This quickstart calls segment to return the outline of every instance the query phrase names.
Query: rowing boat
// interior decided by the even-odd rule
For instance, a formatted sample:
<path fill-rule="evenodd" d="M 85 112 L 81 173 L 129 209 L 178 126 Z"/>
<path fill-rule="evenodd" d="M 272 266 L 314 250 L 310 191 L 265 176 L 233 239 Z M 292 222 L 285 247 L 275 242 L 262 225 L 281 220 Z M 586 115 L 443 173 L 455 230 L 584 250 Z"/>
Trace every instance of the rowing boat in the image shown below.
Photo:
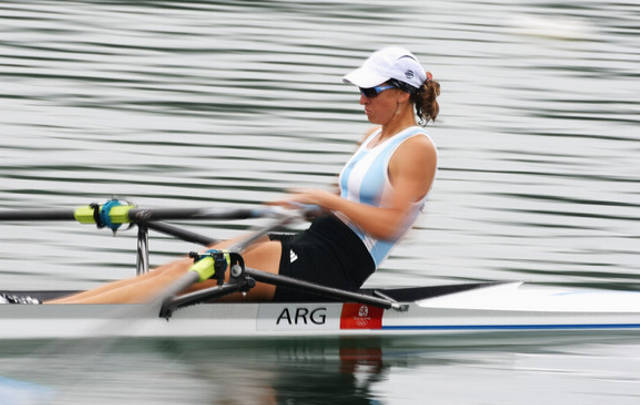
<path fill-rule="evenodd" d="M 640 292 L 528 285 L 520 282 L 486 283 L 387 289 L 377 291 L 409 306 L 403 311 L 387 310 L 371 304 L 322 300 L 315 302 L 277 303 L 202 303 L 177 309 L 169 319 L 159 317 L 157 311 L 140 304 L 81 305 L 77 304 L 47 305 L 0 305 L 0 339 L 15 339 L 84 338 L 97 336 L 148 337 L 168 338 L 173 337 L 216 338 L 266 337 L 421 336 L 444 334 L 462 334 L 496 332 L 566 331 L 602 333 L 625 331 L 640 331 Z M 63 291 L 12 291 L 13 294 L 27 294 L 41 298 L 51 298 L 70 293 Z M 373 290 L 364 290 L 363 295 L 372 294 Z"/>
<path fill-rule="evenodd" d="M 77 338 L 108 336 L 129 337 L 183 337 L 206 338 L 275 337 L 340 337 L 351 336 L 372 337 L 397 336 L 458 335 L 532 331 L 605 333 L 620 332 L 640 333 L 640 292 L 553 286 L 530 285 L 520 282 L 488 282 L 422 287 L 371 289 L 354 292 L 331 288 L 245 267 L 241 252 L 261 235 L 295 219 L 293 214 L 270 210 L 145 210 L 111 201 L 101 206 L 96 204 L 71 211 L 25 212 L 0 211 L 0 220 L 75 220 L 109 227 L 115 232 L 122 223 L 130 222 L 138 227 L 138 274 L 148 271 L 148 229 L 154 230 L 200 244 L 209 245 L 215 240 L 158 221 L 166 219 L 239 218 L 276 217 L 276 221 L 228 250 L 194 255 L 196 261 L 189 272 L 159 299 L 145 304 L 112 304 L 0 305 L 0 339 L 26 339 Z M 305 302 L 218 302 L 217 298 L 234 292 L 251 290 L 256 281 L 305 290 L 318 299 Z M 9 295 L 29 296 L 44 300 L 70 295 L 73 291 L 3 291 Z M 218 278 L 217 286 L 187 294 L 177 294 L 190 285 L 206 278 Z M 226 270 L 230 276 L 224 281 Z"/>

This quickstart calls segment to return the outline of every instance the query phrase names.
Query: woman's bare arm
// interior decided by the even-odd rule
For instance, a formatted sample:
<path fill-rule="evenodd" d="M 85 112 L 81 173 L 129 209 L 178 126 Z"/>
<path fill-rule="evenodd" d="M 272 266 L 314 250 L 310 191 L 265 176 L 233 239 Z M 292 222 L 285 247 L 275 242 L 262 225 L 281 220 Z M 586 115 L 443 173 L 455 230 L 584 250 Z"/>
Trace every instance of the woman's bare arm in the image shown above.
<path fill-rule="evenodd" d="M 292 201 L 305 204 L 316 204 L 326 209 L 339 212 L 345 215 L 357 226 L 374 237 L 384 239 L 393 239 L 397 234 L 406 220 L 410 212 L 411 204 L 424 196 L 428 191 L 435 175 L 437 157 L 434 145 L 425 136 L 415 136 L 403 142 L 393 155 L 389 165 L 389 176 L 394 190 L 389 207 L 376 207 L 347 200 L 329 192 L 318 190 L 301 190 L 294 194 L 286 201 L 278 202 L 286 206 L 288 201 Z"/>

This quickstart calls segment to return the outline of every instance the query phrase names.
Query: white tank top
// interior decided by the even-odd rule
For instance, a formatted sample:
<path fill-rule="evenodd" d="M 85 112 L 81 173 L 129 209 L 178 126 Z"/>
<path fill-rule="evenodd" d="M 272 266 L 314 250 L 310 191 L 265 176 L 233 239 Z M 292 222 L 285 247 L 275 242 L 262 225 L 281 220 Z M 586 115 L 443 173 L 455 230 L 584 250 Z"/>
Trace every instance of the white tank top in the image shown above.
<path fill-rule="evenodd" d="M 426 136 L 433 144 L 433 142 L 423 128 L 415 126 L 406 129 L 369 149 L 370 142 L 377 137 L 381 130 L 380 128 L 368 136 L 342 170 L 339 177 L 339 185 L 342 198 L 352 201 L 379 207 L 390 207 L 393 188 L 388 177 L 388 164 L 393 154 L 400 144 L 407 139 L 414 136 Z M 340 213 L 335 214 L 339 218 L 354 231 L 363 242 L 373 259 L 377 268 L 395 244 L 411 227 L 424 206 L 428 193 L 424 197 L 412 204 L 410 213 L 406 222 L 393 240 L 385 240 L 377 239 L 361 230 L 344 215 Z"/>

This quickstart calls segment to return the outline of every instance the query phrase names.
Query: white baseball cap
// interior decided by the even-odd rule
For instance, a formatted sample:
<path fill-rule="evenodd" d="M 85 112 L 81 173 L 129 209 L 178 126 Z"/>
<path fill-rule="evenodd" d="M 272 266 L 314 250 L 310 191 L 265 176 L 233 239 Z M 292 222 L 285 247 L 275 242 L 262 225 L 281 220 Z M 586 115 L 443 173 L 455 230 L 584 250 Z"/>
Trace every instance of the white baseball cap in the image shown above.
<path fill-rule="evenodd" d="M 380 85 L 390 79 L 394 79 L 407 84 L 415 88 L 419 88 L 423 84 L 427 78 L 427 74 L 416 58 L 411 52 L 404 48 L 395 46 L 383 48 L 375 52 L 358 68 L 349 73 L 343 77 L 343 81 L 362 88 L 368 88 Z"/>

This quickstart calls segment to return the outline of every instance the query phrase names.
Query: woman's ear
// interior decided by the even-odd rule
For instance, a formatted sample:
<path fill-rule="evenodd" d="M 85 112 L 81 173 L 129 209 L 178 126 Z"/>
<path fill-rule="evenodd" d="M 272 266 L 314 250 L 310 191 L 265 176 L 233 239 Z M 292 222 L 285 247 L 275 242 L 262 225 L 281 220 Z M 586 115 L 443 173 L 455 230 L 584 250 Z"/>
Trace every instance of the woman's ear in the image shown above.
<path fill-rule="evenodd" d="M 405 103 L 409 102 L 410 94 L 406 92 L 402 91 L 399 92 L 401 93 L 398 99 L 398 103 Z"/>

